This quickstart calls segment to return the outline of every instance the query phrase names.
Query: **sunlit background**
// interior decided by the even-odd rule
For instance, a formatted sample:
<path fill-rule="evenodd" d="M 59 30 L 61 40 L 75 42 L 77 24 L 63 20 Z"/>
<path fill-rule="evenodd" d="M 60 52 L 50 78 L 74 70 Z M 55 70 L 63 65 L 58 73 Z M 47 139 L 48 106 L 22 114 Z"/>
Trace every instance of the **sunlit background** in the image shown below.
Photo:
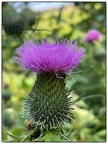
<path fill-rule="evenodd" d="M 62 2 L 64 3 L 56 2 L 12 2 L 6 3 L 5 1 L 2 5 L 2 49 L 3 71 L 2 96 L 2 122 L 3 126 L 2 139 L 3 142 L 14 142 L 29 141 L 29 139 L 25 138 L 28 134 L 28 129 L 27 131 L 28 124 L 22 116 L 23 102 L 25 98 L 30 91 L 34 83 L 36 76 L 33 72 L 21 69 L 19 65 L 15 63 L 13 56 L 15 56 L 15 50 L 20 46 L 26 41 L 37 39 L 38 40 L 42 38 L 46 39 L 55 35 L 57 36 L 59 40 L 63 38 L 66 38 L 73 41 L 73 42 L 77 40 L 78 44 L 78 48 L 83 47 L 86 49 L 86 57 L 82 61 L 81 65 L 76 69 L 70 73 L 71 76 L 66 76 L 66 84 L 68 88 L 71 92 L 71 95 L 73 98 L 75 110 L 74 111 L 75 115 L 74 122 L 72 121 L 70 124 L 66 123 L 63 127 L 63 131 L 66 136 L 66 138 L 53 135 L 45 135 L 42 139 L 37 137 L 37 141 L 59 141 L 90 142 L 106 142 L 106 83 L 105 79 L 106 71 L 106 2 Z M 89 42 L 85 41 L 88 31 L 95 29 L 101 33 L 101 39 L 95 39 Z"/>
<path fill-rule="evenodd" d="M 35 10 L 39 11 L 43 11 L 55 8 L 60 8 L 62 6 L 67 6 L 71 4 L 75 5 L 73 4 L 75 3 L 69 2 L 61 2 L 63 3 L 57 2 L 47 2 L 49 3 L 43 2 L 28 2 L 27 4 L 30 9 L 34 11 L 37 11 Z M 17 12 L 21 12 L 21 11 L 25 5 L 25 3 L 22 4 L 22 2 L 15 2 L 17 3 L 10 2 L 9 5 L 15 8 Z"/>

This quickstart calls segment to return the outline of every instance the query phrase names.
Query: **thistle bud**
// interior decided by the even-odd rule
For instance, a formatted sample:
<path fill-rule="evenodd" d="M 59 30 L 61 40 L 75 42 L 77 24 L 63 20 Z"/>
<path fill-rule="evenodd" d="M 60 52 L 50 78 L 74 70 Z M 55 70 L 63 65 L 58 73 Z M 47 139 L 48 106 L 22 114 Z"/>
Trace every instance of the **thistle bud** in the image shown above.
<path fill-rule="evenodd" d="M 3 24 L 2 22 L 5 32 L 9 35 L 16 35 L 21 33 L 24 29 L 26 25 L 26 23 L 22 16 L 15 11 L 11 6 L 7 5 L 3 8 L 3 18 L 2 16 L 3 20 Z"/>

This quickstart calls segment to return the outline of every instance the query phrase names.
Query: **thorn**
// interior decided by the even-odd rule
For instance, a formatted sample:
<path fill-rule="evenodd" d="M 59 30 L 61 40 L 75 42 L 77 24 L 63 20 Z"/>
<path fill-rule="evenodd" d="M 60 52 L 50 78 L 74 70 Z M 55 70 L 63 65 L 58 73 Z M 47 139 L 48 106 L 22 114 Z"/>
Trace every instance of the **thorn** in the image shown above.
<path fill-rule="evenodd" d="M 60 126 L 57 116 L 55 115 L 56 120 L 59 127 L 60 127 Z"/>
<path fill-rule="evenodd" d="M 52 119 L 53 126 L 56 126 L 53 118 Z"/>
<path fill-rule="evenodd" d="M 51 124 L 51 120 L 49 123 L 50 128 L 51 130 L 52 125 Z"/>

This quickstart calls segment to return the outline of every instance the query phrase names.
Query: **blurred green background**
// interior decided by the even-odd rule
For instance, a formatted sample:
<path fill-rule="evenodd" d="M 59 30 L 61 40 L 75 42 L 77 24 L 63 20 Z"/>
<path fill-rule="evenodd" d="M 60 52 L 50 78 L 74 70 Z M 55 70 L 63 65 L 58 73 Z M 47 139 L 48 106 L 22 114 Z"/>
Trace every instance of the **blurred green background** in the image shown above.
<path fill-rule="evenodd" d="M 79 67 L 70 74 L 73 78 L 73 79 L 69 76 L 67 76 L 66 81 L 67 86 L 72 93 L 71 94 L 75 103 L 74 107 L 75 107 L 74 113 L 75 115 L 74 120 L 70 124 L 66 123 L 63 127 L 64 136 L 61 136 L 53 134 L 47 134 L 43 137 L 38 137 L 35 141 L 63 141 L 86 142 L 106 142 L 106 2 L 75 2 L 70 4 L 41 11 L 37 10 L 33 10 L 29 8 L 30 2 L 22 2 L 20 5 L 21 9 L 20 13 L 16 10 L 20 7 L 13 7 L 16 2 L 11 2 L 11 4 L 4 2 L 6 3 L 2 3 L 2 67 L 3 65 L 2 74 L 2 136 L 2 142 L 18 142 L 29 141 L 28 133 L 27 129 L 28 123 L 24 120 L 22 116 L 23 102 L 24 99 L 30 91 L 34 83 L 36 77 L 34 73 L 30 71 L 24 70 L 16 63 L 12 57 L 15 55 L 15 50 L 20 46 L 26 41 L 33 39 L 39 40 L 41 38 L 45 39 L 51 37 L 55 34 L 57 35 L 59 40 L 64 37 L 74 42 L 76 39 L 78 42 L 78 48 L 83 47 L 86 49 L 86 55 Z M 97 29 L 102 35 L 101 40 L 90 43 L 85 42 L 85 39 L 87 32 L 92 29 Z M 48 6 L 49 2 L 46 3 Z"/>

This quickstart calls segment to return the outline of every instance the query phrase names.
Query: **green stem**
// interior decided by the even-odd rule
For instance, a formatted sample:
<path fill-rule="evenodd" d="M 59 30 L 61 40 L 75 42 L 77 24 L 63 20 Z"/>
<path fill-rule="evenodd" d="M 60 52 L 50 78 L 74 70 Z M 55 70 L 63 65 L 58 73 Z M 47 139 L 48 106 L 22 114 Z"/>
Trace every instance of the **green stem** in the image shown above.
<path fill-rule="evenodd" d="M 59 134 L 66 139 L 66 140 L 71 141 L 68 137 L 62 134 Z"/>
<path fill-rule="evenodd" d="M 53 32 L 51 30 L 45 29 L 36 29 L 36 31 L 48 31 Z"/>
<path fill-rule="evenodd" d="M 91 98 L 98 97 L 104 97 L 102 96 L 106 97 L 105 96 L 104 94 L 96 94 L 94 95 L 85 96 L 81 97 L 77 97 L 77 98 L 72 100 L 72 103 L 76 103 L 77 101 L 84 100 Z"/>
<path fill-rule="evenodd" d="M 28 134 L 28 135 L 24 137 L 21 141 L 22 142 L 24 142 L 28 137 L 29 139 L 30 134 Z"/>
<path fill-rule="evenodd" d="M 10 137 L 17 138 L 18 140 L 19 137 L 12 134 L 3 130 L 5 133 L 6 134 L 10 136 Z"/>
<path fill-rule="evenodd" d="M 91 95 L 81 98 L 84 100 L 91 98 L 98 97 L 102 97 L 106 95 L 102 94 L 97 94 L 95 95 Z"/>

